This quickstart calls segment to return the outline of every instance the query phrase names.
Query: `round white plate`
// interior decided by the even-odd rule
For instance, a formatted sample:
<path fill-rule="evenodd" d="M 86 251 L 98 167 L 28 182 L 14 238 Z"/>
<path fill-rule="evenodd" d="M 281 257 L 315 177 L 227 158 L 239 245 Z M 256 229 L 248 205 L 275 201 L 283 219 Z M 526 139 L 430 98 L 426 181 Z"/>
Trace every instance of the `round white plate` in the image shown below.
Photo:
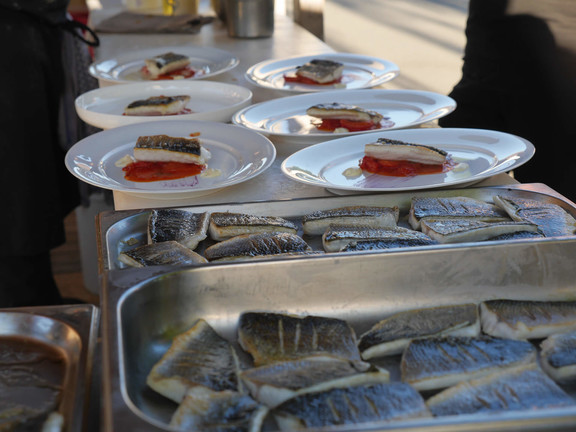
<path fill-rule="evenodd" d="M 250 104 L 252 100 L 252 93 L 249 89 L 235 85 L 206 81 L 199 81 L 179 80 L 177 81 L 166 81 L 144 82 L 102 87 L 83 94 L 76 99 L 75 108 L 80 118 L 87 123 L 98 128 L 107 129 L 130 124 L 153 121 L 194 120 L 203 120 L 221 122 L 229 122 L 234 113 Z M 186 114 L 163 116 L 128 116 L 122 115 L 126 106 L 135 101 L 161 95 L 166 96 L 189 95 L 190 100 L 186 106 L 193 112 Z"/>
<path fill-rule="evenodd" d="M 334 190 L 372 192 L 385 192 L 435 188 L 474 183 L 497 174 L 509 171 L 527 162 L 534 154 L 534 146 L 525 139 L 509 134 L 494 131 L 475 129 L 428 128 L 386 132 L 367 136 L 359 135 L 328 141 L 305 148 L 288 157 L 282 164 L 282 172 L 291 179 L 307 184 Z M 401 140 L 407 142 L 428 145 L 447 151 L 456 162 L 465 162 L 469 168 L 462 171 L 453 170 L 446 173 L 405 177 L 387 176 L 365 173 L 356 178 L 346 178 L 343 173 L 347 168 L 357 168 L 364 154 L 364 145 L 375 141 L 380 137 Z"/>
<path fill-rule="evenodd" d="M 156 199 L 180 199 L 205 195 L 248 180 L 260 174 L 270 167 L 276 156 L 276 150 L 272 143 L 265 137 L 252 131 L 237 126 L 213 122 L 173 120 L 133 124 L 103 131 L 91 135 L 75 144 L 66 154 L 65 163 L 70 172 L 82 181 L 98 187 Z M 211 152 L 211 158 L 208 162 L 208 168 L 220 170 L 221 174 L 215 177 L 205 177 L 201 175 L 174 180 L 151 182 L 132 182 L 124 179 L 124 172 L 114 164 L 125 155 L 133 155 L 133 148 L 139 136 L 164 134 L 177 137 L 187 137 L 195 133 L 200 133 L 199 138 L 202 145 Z"/>
<path fill-rule="evenodd" d="M 324 54 L 312 55 L 265 61 L 252 66 L 246 72 L 247 79 L 257 85 L 266 88 L 296 92 L 311 92 L 368 88 L 380 85 L 393 79 L 399 74 L 399 67 L 392 62 L 379 58 L 363 55 L 343 53 Z M 295 72 L 298 67 L 313 59 L 323 59 L 339 62 L 344 65 L 342 83 L 330 85 L 313 85 L 285 82 L 284 75 Z"/>
<path fill-rule="evenodd" d="M 89 73 L 96 78 L 111 83 L 128 83 L 138 81 L 150 81 L 141 76 L 140 71 L 144 64 L 145 59 L 169 52 L 186 55 L 191 59 L 190 67 L 196 70 L 196 74 L 186 80 L 197 80 L 217 75 L 232 69 L 238 65 L 239 61 L 237 57 L 226 51 L 210 47 L 176 46 L 131 51 L 115 57 L 93 63 L 89 66 Z"/>
<path fill-rule="evenodd" d="M 440 118 L 452 112 L 456 107 L 455 101 L 450 97 L 432 92 L 408 90 L 390 90 L 369 89 L 365 90 L 352 90 L 344 92 L 337 91 L 297 95 L 280 98 L 246 107 L 232 116 L 232 122 L 268 135 L 283 137 L 287 141 L 303 144 L 307 144 L 353 135 L 380 132 L 411 127 Z M 375 131 L 347 132 L 341 133 L 320 131 L 311 123 L 319 119 L 307 115 L 306 110 L 311 106 L 321 103 L 332 103 L 335 102 L 353 105 L 378 112 L 390 121 L 383 121 L 383 128 Z"/>

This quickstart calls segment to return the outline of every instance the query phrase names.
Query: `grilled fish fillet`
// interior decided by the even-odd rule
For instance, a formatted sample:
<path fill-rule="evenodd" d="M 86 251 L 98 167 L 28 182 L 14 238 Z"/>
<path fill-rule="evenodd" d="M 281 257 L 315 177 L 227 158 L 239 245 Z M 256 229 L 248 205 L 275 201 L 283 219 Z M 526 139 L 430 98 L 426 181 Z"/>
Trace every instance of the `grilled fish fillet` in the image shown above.
<path fill-rule="evenodd" d="M 437 244 L 437 242 L 429 238 L 415 239 L 408 239 L 399 238 L 395 239 L 389 239 L 367 240 L 354 241 L 341 249 L 340 252 L 348 252 L 367 251 L 384 250 L 402 248 L 408 248 L 422 246 L 427 246 Z"/>
<path fill-rule="evenodd" d="M 172 115 L 177 114 L 183 111 L 190 100 L 190 96 L 186 95 L 179 95 L 175 96 L 153 96 L 146 99 L 131 102 L 124 110 L 124 114 L 130 116 L 153 116 Z"/>
<path fill-rule="evenodd" d="M 576 330 L 576 302 L 564 301 L 527 301 L 505 300 L 490 300 L 480 304 L 482 330 L 489 335 L 512 339 L 529 339 L 544 338 L 556 333 Z"/>
<path fill-rule="evenodd" d="M 296 69 L 296 75 L 298 75 L 312 80 L 320 84 L 331 82 L 340 79 L 342 76 L 344 66 L 342 63 L 325 59 L 313 59 Z"/>
<path fill-rule="evenodd" d="M 191 63 L 190 58 L 184 55 L 171 52 L 168 52 L 145 60 L 145 64 L 150 78 L 156 78 L 161 75 L 166 74 L 185 67 Z"/>
<path fill-rule="evenodd" d="M 148 220 L 147 230 L 149 243 L 155 243 L 173 240 L 192 250 L 196 248 L 199 242 L 206 239 L 210 215 L 206 212 L 200 213 L 196 213 L 184 210 L 174 209 L 156 209 L 151 211 Z"/>
<path fill-rule="evenodd" d="M 187 393 L 172 417 L 169 426 L 185 431 L 201 431 L 236 432 L 240 431 L 253 432 L 259 432 L 268 410 L 248 396 L 234 391 L 228 390 L 217 392 L 201 387 L 192 387 Z"/>
<path fill-rule="evenodd" d="M 408 220 L 412 228 L 418 230 L 422 219 L 429 218 L 439 219 L 440 218 L 465 219 L 469 218 L 485 222 L 489 222 L 510 221 L 507 213 L 495 205 L 479 200 L 467 197 L 413 197 L 411 200 L 411 206 L 409 211 Z"/>
<path fill-rule="evenodd" d="M 284 361 L 244 370 L 239 374 L 239 378 L 255 399 L 269 407 L 274 407 L 296 395 L 297 391 L 308 388 L 329 381 L 354 375 L 361 372 L 354 363 L 338 357 L 327 355 L 319 355 L 292 360 Z M 388 371 L 381 370 L 377 373 L 389 375 Z"/>
<path fill-rule="evenodd" d="M 518 410 L 528 410 L 574 406 L 574 400 L 535 364 L 531 364 L 494 373 L 482 378 L 461 383 L 439 393 L 428 399 L 427 405 L 432 413 L 436 416 L 455 415 L 481 413 L 489 413 Z"/>
<path fill-rule="evenodd" d="M 303 216 L 303 228 L 304 234 L 313 235 L 321 235 L 328 229 L 330 225 L 338 225 L 352 227 L 388 228 L 397 226 L 399 215 L 399 210 L 397 206 L 393 207 L 359 206 L 350 206 L 315 212 Z"/>
<path fill-rule="evenodd" d="M 215 244 L 207 248 L 204 252 L 204 256 L 210 261 L 216 261 L 235 260 L 244 258 L 268 256 L 286 253 L 308 252 L 312 250 L 308 244 L 298 235 L 287 233 L 265 232 L 263 233 L 247 234 L 239 235 Z"/>
<path fill-rule="evenodd" d="M 426 218 L 421 221 L 421 231 L 436 241 L 443 244 L 450 243 L 473 242 L 484 241 L 501 235 L 522 232 L 538 232 L 538 226 L 527 222 L 517 222 L 513 221 L 497 222 L 485 222 L 474 219 Z"/>
<path fill-rule="evenodd" d="M 321 428 L 342 425 L 347 425 L 415 418 L 430 417 L 430 413 L 421 395 L 413 388 L 406 384 L 397 382 L 391 383 L 368 374 L 361 374 L 345 379 L 341 379 L 338 386 L 333 386 L 329 383 L 325 383 L 324 388 L 320 387 L 305 390 L 272 410 L 273 415 L 282 431 L 292 431 L 307 428 Z"/>
<path fill-rule="evenodd" d="M 238 332 L 239 344 L 248 353 L 253 357 L 255 367 L 282 361 L 295 360 L 300 358 L 318 355 L 331 355 L 354 362 L 355 367 L 365 370 L 370 366 L 361 361 L 354 329 L 345 321 L 340 319 L 317 316 L 300 316 L 267 312 L 245 312 L 240 316 Z"/>
<path fill-rule="evenodd" d="M 375 111 L 362 108 L 357 106 L 335 102 L 331 103 L 322 103 L 311 106 L 305 112 L 310 116 L 322 119 L 341 119 L 365 122 L 371 122 L 378 125 L 384 118 L 381 114 Z"/>
<path fill-rule="evenodd" d="M 557 382 L 572 381 L 576 378 L 576 330 L 571 332 L 556 334 L 550 336 L 541 343 L 541 362 L 543 369 Z"/>
<path fill-rule="evenodd" d="M 480 320 L 477 306 L 473 304 L 461 304 L 463 305 L 441 306 L 412 310 L 396 313 L 375 324 L 372 328 L 360 336 L 358 346 L 365 360 L 377 357 L 399 354 L 407 347 L 411 340 L 418 338 L 441 336 L 480 336 Z"/>
<path fill-rule="evenodd" d="M 494 197 L 494 202 L 508 213 L 512 219 L 531 223 L 538 225 L 539 229 L 546 237 L 563 236 L 571 236 L 576 235 L 576 220 L 567 212 L 561 207 L 555 204 L 541 202 L 537 200 L 509 197 L 498 195 Z"/>
<path fill-rule="evenodd" d="M 292 222 L 280 217 L 268 216 L 258 216 L 246 214 L 223 212 L 213 212 L 210 218 L 209 232 L 212 239 L 218 241 L 225 240 L 238 235 L 265 232 L 285 232 L 297 235 L 298 227 Z"/>
<path fill-rule="evenodd" d="M 191 329 L 175 337 L 169 349 L 153 367 L 147 377 L 146 383 L 155 391 L 180 404 L 189 388 L 201 386 L 217 391 L 230 390 L 236 390 L 238 385 L 237 373 L 239 368 L 237 356 L 231 344 L 223 338 L 204 320 L 199 319 Z"/>
<path fill-rule="evenodd" d="M 134 155 L 135 159 L 140 161 L 163 162 L 170 162 L 193 163 L 201 165 L 205 165 L 211 156 L 209 151 L 200 145 L 200 141 L 196 138 L 171 137 L 166 135 L 156 135 L 154 136 L 142 136 L 138 138 L 134 150 Z"/>
<path fill-rule="evenodd" d="M 449 387 L 465 380 L 480 378 L 498 370 L 536 362 L 537 356 L 534 346 L 530 342 L 486 337 L 449 337 L 443 337 L 416 339 L 410 342 L 403 354 L 401 364 L 402 381 L 407 382 L 419 390 L 429 390 Z"/>
<path fill-rule="evenodd" d="M 365 155 L 376 159 L 415 162 L 425 164 L 439 165 L 444 163 L 448 157 L 448 153 L 435 147 L 424 145 L 404 142 L 402 141 L 383 138 L 379 138 L 376 143 L 370 143 L 365 145 Z"/>
<path fill-rule="evenodd" d="M 175 241 L 162 241 L 164 242 L 153 243 L 137 247 L 130 250 L 121 252 L 118 257 L 119 261 L 132 267 L 143 267 L 159 265 L 184 265 L 201 264 L 209 262 L 204 257 L 179 243 Z"/>
<path fill-rule="evenodd" d="M 360 242 L 366 242 L 371 241 L 373 245 L 376 241 L 387 242 L 387 246 L 382 247 L 400 247 L 400 243 L 404 241 L 404 246 L 409 245 L 413 246 L 420 245 L 434 244 L 436 242 L 422 232 L 407 229 L 402 227 L 384 228 L 351 227 L 332 225 L 322 235 L 323 248 L 327 252 L 338 252 L 346 249 L 352 245 L 356 245 Z"/>

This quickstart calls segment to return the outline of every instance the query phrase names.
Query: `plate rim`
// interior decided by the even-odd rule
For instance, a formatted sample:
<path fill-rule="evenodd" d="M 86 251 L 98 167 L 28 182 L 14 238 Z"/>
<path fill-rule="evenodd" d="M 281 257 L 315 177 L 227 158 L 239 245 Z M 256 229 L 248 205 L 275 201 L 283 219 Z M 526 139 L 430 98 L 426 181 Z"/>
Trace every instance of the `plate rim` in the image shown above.
<path fill-rule="evenodd" d="M 475 175 L 457 180 L 449 183 L 435 183 L 430 185 L 405 187 L 383 188 L 364 188 L 348 186 L 342 186 L 331 183 L 301 179 L 290 174 L 287 167 L 288 163 L 295 157 L 300 156 L 314 147 L 319 148 L 319 146 L 328 146 L 334 141 L 344 141 L 352 139 L 359 139 L 359 136 L 350 136 L 322 142 L 302 149 L 295 152 L 286 158 L 281 164 L 281 170 L 284 175 L 295 181 L 312 186 L 323 187 L 329 190 L 350 191 L 369 193 L 390 192 L 396 192 L 420 190 L 435 189 L 446 187 L 450 187 L 480 181 L 498 174 L 515 169 L 528 162 L 535 154 L 535 147 L 531 142 L 524 138 L 514 134 L 494 130 L 475 128 L 428 128 L 424 129 L 406 129 L 391 131 L 396 134 L 409 133 L 423 134 L 432 133 L 430 134 L 451 131 L 447 133 L 477 133 L 488 132 L 492 135 L 507 136 L 517 139 L 525 145 L 525 156 L 523 160 L 516 159 L 514 163 L 504 168 L 498 167 L 494 170 L 487 170 L 491 173 L 486 173 L 479 175 Z"/>

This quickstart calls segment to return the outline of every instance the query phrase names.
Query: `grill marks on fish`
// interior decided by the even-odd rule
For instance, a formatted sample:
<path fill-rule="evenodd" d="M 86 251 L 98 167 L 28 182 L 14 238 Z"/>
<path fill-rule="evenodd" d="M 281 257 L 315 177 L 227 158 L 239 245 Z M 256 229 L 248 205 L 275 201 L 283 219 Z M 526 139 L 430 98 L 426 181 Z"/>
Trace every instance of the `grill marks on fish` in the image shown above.
<path fill-rule="evenodd" d="M 400 227 L 386 228 L 352 227 L 333 225 L 326 230 L 322 236 L 323 247 L 326 252 L 332 252 L 358 250 L 368 250 L 367 248 L 377 249 L 416 246 L 435 244 L 436 242 L 424 233 Z M 363 246 L 357 246 L 363 243 Z"/>
<path fill-rule="evenodd" d="M 416 339 L 410 342 L 402 356 L 401 367 L 402 381 L 407 382 L 419 390 L 433 390 L 452 386 L 465 379 L 476 379 L 501 369 L 535 362 L 537 357 L 535 348 L 529 342 L 480 336 L 476 337 L 449 337 Z"/>
<path fill-rule="evenodd" d="M 543 368 L 554 380 L 559 382 L 574 381 L 576 378 L 576 331 L 566 332 L 568 333 L 553 334 L 541 342 L 541 363 Z"/>
<path fill-rule="evenodd" d="M 410 143 L 398 140 L 384 138 L 380 138 L 374 143 L 365 144 L 365 155 L 376 159 L 400 161 L 407 161 L 425 164 L 440 165 L 446 162 L 448 153 L 440 149 L 430 146 L 420 144 Z"/>
<path fill-rule="evenodd" d="M 187 163 L 194 163 L 200 165 L 205 165 L 210 158 L 210 153 L 200 145 L 200 141 L 196 138 L 171 137 L 166 135 L 155 135 L 151 136 L 142 136 L 138 137 L 134 150 L 134 156 L 137 160 L 142 161 L 158 162 L 162 161 L 165 162 L 169 161 Z"/>
<path fill-rule="evenodd" d="M 544 338 L 553 334 L 576 330 L 576 302 L 564 301 L 529 301 L 507 300 L 490 300 L 480 304 L 482 330 L 489 335 L 511 339 L 527 339 Z"/>
<path fill-rule="evenodd" d="M 332 225 L 338 225 L 350 227 L 358 227 L 387 228 L 396 227 L 399 217 L 399 210 L 398 206 L 390 207 L 364 206 L 349 206 L 315 212 L 302 216 L 304 234 L 311 235 L 321 235 Z"/>
<path fill-rule="evenodd" d="M 284 232 L 293 234 L 297 234 L 298 228 L 294 223 L 284 218 L 271 216 L 259 216 L 240 213 L 218 212 L 211 213 L 209 230 L 211 238 L 217 241 L 225 240 L 238 235 L 249 234 L 264 232 Z"/>
<path fill-rule="evenodd" d="M 239 365 L 235 351 L 229 342 L 223 338 L 204 320 L 200 318 L 191 329 L 175 337 L 169 349 L 154 366 L 147 377 L 146 384 L 157 392 L 178 403 L 182 401 L 188 389 L 197 386 L 202 386 L 216 391 L 231 390 L 237 390 L 238 383 L 237 376 Z"/>
<path fill-rule="evenodd" d="M 193 250 L 197 247 L 199 242 L 207 238 L 207 233 L 210 215 L 206 212 L 200 213 L 196 213 L 184 210 L 174 209 L 156 209 L 151 211 L 148 220 L 148 243 L 155 243 L 169 241 L 176 241 L 188 248 Z"/>
<path fill-rule="evenodd" d="M 436 416 L 498 412 L 516 410 L 528 410 L 574 406 L 574 400 L 535 364 L 529 364 L 494 373 L 485 377 L 460 383 L 433 396 L 427 401 L 427 405 L 432 413 Z"/>
<path fill-rule="evenodd" d="M 324 355 L 328 354 L 354 362 L 355 366 L 365 370 L 369 366 L 361 361 L 360 354 L 358 350 L 355 332 L 347 322 L 339 319 L 315 316 L 307 316 L 303 317 L 292 315 L 263 312 L 247 312 L 240 315 L 238 334 L 240 346 L 253 357 L 255 367 L 281 361 L 291 360 L 316 355 Z"/>
<path fill-rule="evenodd" d="M 421 229 L 421 220 L 428 218 L 441 219 L 439 218 L 460 219 L 472 219 L 485 222 L 494 222 L 511 221 L 507 213 L 495 205 L 477 199 L 466 197 L 413 197 L 411 201 L 411 206 L 409 211 L 408 220 L 412 228 L 416 230 Z"/>
<path fill-rule="evenodd" d="M 365 360 L 374 358 L 402 353 L 411 340 L 418 338 L 441 336 L 480 336 L 480 322 L 478 308 L 475 304 L 463 304 L 461 305 L 442 306 L 410 310 L 396 313 L 375 324 L 372 328 L 360 336 L 358 346 Z"/>
<path fill-rule="evenodd" d="M 247 234 L 239 235 L 212 245 L 205 250 L 204 255 L 208 261 L 217 261 L 243 259 L 259 256 L 269 256 L 286 253 L 308 252 L 312 250 L 308 244 L 300 236 L 289 233 L 265 232 L 263 233 Z"/>
<path fill-rule="evenodd" d="M 132 267 L 143 267 L 161 265 L 184 265 L 201 264 L 209 262 L 203 256 L 175 241 L 163 241 L 160 242 L 148 244 L 124 251 L 119 254 L 119 261 Z"/>
<path fill-rule="evenodd" d="M 563 236 L 572 236 L 576 235 L 576 220 L 566 211 L 558 205 L 551 203 L 542 202 L 537 200 L 498 195 L 494 197 L 494 202 L 504 210 L 505 210 L 512 219 L 536 224 L 546 237 Z"/>
<path fill-rule="evenodd" d="M 130 116 L 148 116 L 171 115 L 180 113 L 185 109 L 186 105 L 190 100 L 190 96 L 186 95 L 166 96 L 162 95 L 160 96 L 153 96 L 146 99 L 138 100 L 131 102 L 124 110 L 124 114 Z"/>

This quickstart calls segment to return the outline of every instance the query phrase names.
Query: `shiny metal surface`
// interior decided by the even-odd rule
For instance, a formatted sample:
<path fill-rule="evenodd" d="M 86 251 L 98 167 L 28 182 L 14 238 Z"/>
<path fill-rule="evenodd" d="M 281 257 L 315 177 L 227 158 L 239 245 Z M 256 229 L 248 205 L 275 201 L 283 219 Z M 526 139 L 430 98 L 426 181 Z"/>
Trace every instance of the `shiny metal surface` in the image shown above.
<path fill-rule="evenodd" d="M 94 305 L 72 305 L 68 306 L 52 306 L 0 309 L 0 335 L 27 337 L 57 348 L 65 357 L 67 366 L 63 385 L 62 398 L 59 409 L 64 418 L 64 430 L 69 432 L 85 430 L 85 426 L 92 369 L 92 356 L 95 346 L 99 321 L 99 311 Z"/>

